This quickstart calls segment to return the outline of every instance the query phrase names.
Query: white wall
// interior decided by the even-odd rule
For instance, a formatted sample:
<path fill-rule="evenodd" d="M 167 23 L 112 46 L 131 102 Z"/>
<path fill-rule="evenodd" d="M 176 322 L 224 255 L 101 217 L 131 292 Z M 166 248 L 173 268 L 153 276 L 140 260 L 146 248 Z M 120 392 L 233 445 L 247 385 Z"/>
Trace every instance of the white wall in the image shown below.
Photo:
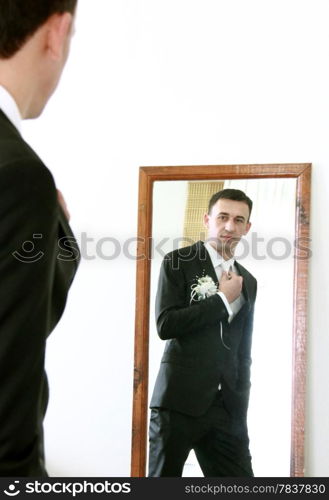
<path fill-rule="evenodd" d="M 329 123 L 329 32 L 328 23 L 329 5 L 326 0 L 99 0 L 80 0 L 76 33 L 69 62 L 60 86 L 41 119 L 25 124 L 25 135 L 48 164 L 65 196 L 72 214 L 72 225 L 79 240 L 83 231 L 93 238 L 114 237 L 121 241 L 136 235 L 137 222 L 138 166 L 143 165 L 297 162 L 313 162 L 312 215 L 313 258 L 311 262 L 306 444 L 306 475 L 327 477 L 329 469 L 329 399 L 328 384 L 329 320 L 325 312 L 329 299 L 329 272 L 326 258 L 329 250 L 327 212 L 329 173 L 328 127 Z M 51 388 L 46 430 L 49 471 L 52 475 L 129 476 L 135 288 L 135 262 L 121 255 L 117 260 L 84 259 L 71 292 L 66 314 L 49 341 L 47 362 Z M 103 252 L 110 256 L 113 250 L 110 243 L 104 243 Z M 92 255 L 96 245 L 88 242 L 88 256 Z"/>

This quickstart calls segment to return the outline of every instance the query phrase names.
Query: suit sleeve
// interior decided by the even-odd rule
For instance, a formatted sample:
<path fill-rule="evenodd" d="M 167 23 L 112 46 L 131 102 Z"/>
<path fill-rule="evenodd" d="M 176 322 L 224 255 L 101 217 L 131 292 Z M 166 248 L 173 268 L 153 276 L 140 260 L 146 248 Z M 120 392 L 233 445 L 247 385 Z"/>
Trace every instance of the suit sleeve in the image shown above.
<path fill-rule="evenodd" d="M 2 229 L 0 235 L 0 326 L 0 423 L 0 476 L 29 475 L 33 461 L 38 455 L 39 432 L 44 411 L 42 396 L 44 380 L 44 362 L 46 335 L 49 330 L 49 311 L 51 300 L 58 227 L 58 207 L 56 189 L 50 172 L 38 160 L 19 161 L 0 168 L 0 216 Z"/>
<path fill-rule="evenodd" d="M 238 383 L 238 387 L 242 389 L 242 390 L 250 388 L 250 370 L 252 362 L 251 356 L 252 338 L 253 325 L 254 315 L 254 305 L 253 305 L 246 319 L 245 325 L 241 342 L 238 355 L 239 359 L 238 371 L 239 371 Z"/>
<path fill-rule="evenodd" d="M 203 329 L 220 323 L 221 320 L 227 319 L 228 315 L 227 309 L 219 295 L 217 294 L 195 303 L 187 306 L 186 301 L 187 292 L 186 288 L 188 285 L 178 256 L 173 254 L 168 254 L 163 261 L 160 274 L 156 299 L 156 320 L 158 335 L 163 340 L 180 337 L 191 334 L 202 334 Z"/>

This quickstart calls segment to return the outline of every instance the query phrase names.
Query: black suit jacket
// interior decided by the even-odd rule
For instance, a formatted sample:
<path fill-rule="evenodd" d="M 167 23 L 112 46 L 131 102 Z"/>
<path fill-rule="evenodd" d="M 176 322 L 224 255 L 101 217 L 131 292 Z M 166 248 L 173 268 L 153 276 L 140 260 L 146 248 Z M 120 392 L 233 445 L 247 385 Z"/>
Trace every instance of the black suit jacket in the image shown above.
<path fill-rule="evenodd" d="M 202 275 L 208 275 L 217 283 L 217 277 L 209 255 L 201 241 L 193 245 L 170 253 L 165 256 L 161 269 L 156 300 L 156 316 L 157 330 L 161 339 L 167 340 L 151 401 L 150 407 L 160 407 L 170 409 L 194 416 L 203 415 L 211 405 L 221 384 L 224 404 L 232 417 L 239 419 L 246 417 L 249 398 L 250 382 L 251 346 L 254 305 L 256 296 L 256 280 L 244 267 L 236 263 L 239 274 L 243 277 L 243 291 L 245 303 L 229 325 L 226 307 L 218 294 L 200 301 L 191 302 L 191 288 Z M 223 340 L 220 334 L 220 321 L 223 328 Z"/>
<path fill-rule="evenodd" d="M 68 291 L 74 276 L 79 258 L 79 251 L 65 216 L 58 203 L 56 189 L 52 175 L 40 159 L 24 141 L 19 133 L 0 110 L 0 219 L 1 223 L 0 242 L 0 476 L 38 476 L 46 474 L 43 459 L 42 421 L 47 407 L 48 393 L 44 364 L 46 339 L 59 320 L 64 310 Z"/>

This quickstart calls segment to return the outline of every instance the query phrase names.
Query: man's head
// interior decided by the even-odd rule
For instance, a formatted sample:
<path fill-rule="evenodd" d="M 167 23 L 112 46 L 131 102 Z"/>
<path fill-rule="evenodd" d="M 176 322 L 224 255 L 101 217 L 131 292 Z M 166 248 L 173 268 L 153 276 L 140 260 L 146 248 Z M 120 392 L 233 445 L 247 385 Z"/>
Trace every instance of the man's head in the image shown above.
<path fill-rule="evenodd" d="M 38 116 L 56 87 L 59 80 L 68 55 L 72 30 L 73 18 L 78 0 L 0 0 L 0 82 L 14 97 L 24 118 L 30 118 Z"/>
<path fill-rule="evenodd" d="M 37 30 L 48 18 L 54 14 L 61 14 L 68 12 L 73 15 L 75 11 L 77 0 L 0 0 L 0 58 L 11 58 Z"/>
<path fill-rule="evenodd" d="M 242 236 L 246 235 L 251 227 L 250 218 L 252 207 L 252 202 L 248 196 L 242 191 L 234 189 L 225 189 L 214 194 L 209 202 L 208 211 L 204 216 L 204 223 L 208 230 L 208 240 L 213 247 L 226 259 L 233 256 L 236 247 Z"/>

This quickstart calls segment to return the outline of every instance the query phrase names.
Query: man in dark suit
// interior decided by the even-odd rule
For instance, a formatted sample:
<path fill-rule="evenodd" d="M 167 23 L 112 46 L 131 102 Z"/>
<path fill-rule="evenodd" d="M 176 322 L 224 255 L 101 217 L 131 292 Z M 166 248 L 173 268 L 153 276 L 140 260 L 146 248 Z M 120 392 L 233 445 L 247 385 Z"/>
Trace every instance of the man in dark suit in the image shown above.
<path fill-rule="evenodd" d="M 66 207 L 61 194 L 57 192 L 52 175 L 37 155 L 23 139 L 20 133 L 20 120 L 39 116 L 58 83 L 68 55 L 75 9 L 77 0 L 0 0 L 0 218 L 1 222 L 0 243 L 0 476 L 46 476 L 43 445 L 43 420 L 47 406 L 48 392 L 44 363 L 46 339 L 59 320 L 63 312 L 68 292 L 78 264 L 79 252 L 68 223 Z"/>
<path fill-rule="evenodd" d="M 184 464 L 190 450 L 193 448 L 204 475 L 208 477 L 253 476 L 247 426 L 247 413 L 250 385 L 251 345 L 254 305 L 256 296 L 256 280 L 243 266 L 234 260 L 234 251 L 239 240 L 249 231 L 252 202 L 241 190 L 225 189 L 212 196 L 204 222 L 208 231 L 207 243 L 200 242 L 165 255 L 161 269 L 156 300 L 156 314 L 157 330 L 160 338 L 167 341 L 150 403 L 151 411 L 149 435 L 149 476 L 181 476 Z"/>

